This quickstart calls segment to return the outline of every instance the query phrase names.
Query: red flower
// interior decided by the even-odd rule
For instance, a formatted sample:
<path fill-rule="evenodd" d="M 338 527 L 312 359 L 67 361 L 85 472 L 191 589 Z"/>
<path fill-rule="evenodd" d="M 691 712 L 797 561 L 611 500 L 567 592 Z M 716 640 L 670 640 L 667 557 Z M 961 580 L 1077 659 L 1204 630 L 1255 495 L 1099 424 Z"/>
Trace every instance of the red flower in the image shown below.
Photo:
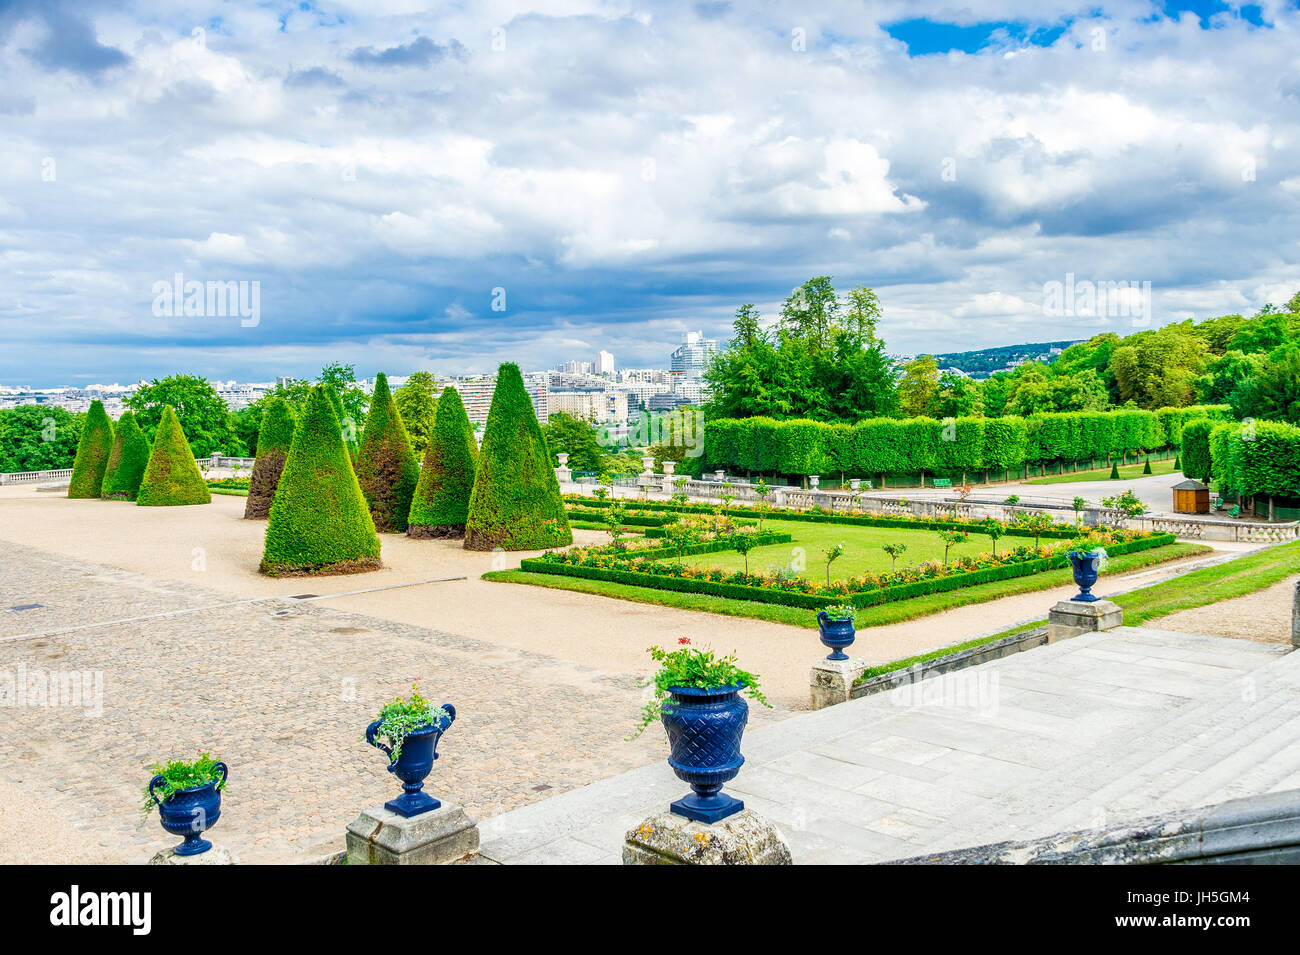
<path fill-rule="evenodd" d="M 678 645 L 690 645 L 690 638 L 686 637 L 678 637 Z"/>

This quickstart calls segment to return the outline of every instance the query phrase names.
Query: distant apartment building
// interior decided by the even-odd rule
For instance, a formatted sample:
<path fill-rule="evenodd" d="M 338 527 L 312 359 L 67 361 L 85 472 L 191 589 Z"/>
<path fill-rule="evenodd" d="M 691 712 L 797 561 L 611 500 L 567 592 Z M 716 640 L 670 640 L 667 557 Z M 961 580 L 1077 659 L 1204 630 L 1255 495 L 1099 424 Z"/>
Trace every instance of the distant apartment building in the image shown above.
<path fill-rule="evenodd" d="M 449 385 L 458 391 L 470 421 L 477 427 L 486 423 L 496 382 L 496 376 L 481 376 L 470 378 L 456 378 L 439 381 L 439 388 Z M 549 416 L 549 375 L 525 374 L 524 384 L 540 424 L 546 424 Z"/>
<path fill-rule="evenodd" d="M 601 350 L 598 354 L 593 370 L 596 375 L 612 376 L 615 372 L 614 357 L 610 352 Z"/>
<path fill-rule="evenodd" d="M 550 415 L 562 412 L 571 416 L 600 423 L 612 422 L 621 423 L 629 418 L 629 406 L 627 393 L 598 388 L 584 388 L 565 390 L 551 390 L 548 396 L 548 406 Z"/>
<path fill-rule="evenodd" d="M 688 332 L 683 337 L 683 343 L 670 355 L 670 370 L 690 378 L 697 378 L 701 377 L 711 358 L 718 350 L 717 340 L 705 339 L 702 332 Z"/>
<path fill-rule="evenodd" d="M 557 370 L 564 374 L 573 375 L 590 375 L 593 371 L 593 363 L 574 360 L 570 360 L 561 364 Z"/>

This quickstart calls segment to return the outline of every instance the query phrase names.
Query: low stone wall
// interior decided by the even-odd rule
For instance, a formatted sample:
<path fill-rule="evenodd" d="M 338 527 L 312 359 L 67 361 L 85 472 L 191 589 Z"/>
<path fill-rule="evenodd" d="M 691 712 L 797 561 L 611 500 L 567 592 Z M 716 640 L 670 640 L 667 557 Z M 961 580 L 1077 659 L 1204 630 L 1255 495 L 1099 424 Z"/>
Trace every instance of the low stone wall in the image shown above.
<path fill-rule="evenodd" d="M 852 689 L 849 699 L 856 699 L 893 689 L 897 687 L 995 660 L 1044 645 L 1048 642 L 1048 626 L 1042 626 L 1020 632 L 1001 639 L 922 662 L 907 668 L 879 675 L 857 684 Z"/>
<path fill-rule="evenodd" d="M 70 480 L 72 473 L 72 468 L 51 470 L 23 472 L 0 473 L 0 485 L 12 485 L 53 481 L 65 481 Z"/>
<path fill-rule="evenodd" d="M 1145 818 L 1130 823 L 1058 834 L 1028 841 L 1009 841 L 892 861 L 886 864 L 1113 864 L 1136 865 L 1194 863 L 1269 864 L 1300 864 L 1300 790 L 1289 790 L 1228 801 L 1215 806 L 1175 811 Z"/>

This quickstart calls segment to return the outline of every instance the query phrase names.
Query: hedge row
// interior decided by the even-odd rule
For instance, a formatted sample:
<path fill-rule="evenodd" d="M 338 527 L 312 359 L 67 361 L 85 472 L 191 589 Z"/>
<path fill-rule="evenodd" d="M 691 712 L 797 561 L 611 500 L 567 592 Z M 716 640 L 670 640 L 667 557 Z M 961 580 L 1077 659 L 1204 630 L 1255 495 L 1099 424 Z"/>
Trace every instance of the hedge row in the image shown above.
<path fill-rule="evenodd" d="M 886 527 L 917 530 L 961 530 L 980 534 L 982 521 L 968 521 L 864 515 L 852 515 L 829 512 L 774 508 L 765 512 L 750 508 L 732 506 L 726 514 L 734 518 L 758 518 L 770 520 L 836 524 L 854 526 Z M 1062 526 L 1037 532 L 1005 522 L 1000 522 L 1007 536 L 1038 537 L 1046 539 L 1068 539 L 1078 536 L 1079 528 Z M 638 509 L 653 509 L 713 514 L 714 506 L 658 502 L 638 502 Z M 588 505 L 593 508 L 609 507 L 609 502 L 592 502 Z M 602 516 L 593 511 L 590 520 L 603 520 Z"/>
<path fill-rule="evenodd" d="M 1030 575 L 1067 566 L 1069 560 L 1061 553 L 1052 556 L 1018 564 L 1004 565 L 902 585 L 860 592 L 843 598 L 724 583 L 698 578 L 684 578 L 620 569 L 609 569 L 556 563 L 539 559 L 523 559 L 520 569 L 524 571 L 607 581 L 652 589 L 691 593 L 816 610 L 825 607 L 829 603 L 846 601 L 859 608 Z M 1175 543 L 1174 534 L 1163 534 L 1108 546 L 1107 551 L 1112 557 Z"/>
<path fill-rule="evenodd" d="M 909 474 L 937 471 L 1005 471 L 1033 462 L 1106 458 L 1112 454 L 1150 451 L 1180 444 L 1184 423 L 1200 418 L 1228 419 L 1229 406 L 1043 414 L 1024 417 L 933 419 L 870 419 L 854 424 L 829 424 L 806 420 L 777 421 L 769 418 L 709 420 L 703 449 L 709 466 L 755 472 L 797 475 L 841 473 L 858 475 Z"/>
<path fill-rule="evenodd" d="M 676 518 L 669 516 L 643 515 L 626 515 L 621 522 L 626 526 L 660 527 L 673 522 Z M 597 510 L 587 510 L 570 507 L 567 512 L 571 521 L 582 521 L 604 523 L 606 514 Z"/>
<path fill-rule="evenodd" d="M 1279 422 L 1254 421 L 1244 424 L 1224 424 L 1216 426 L 1210 433 L 1208 442 L 1212 473 L 1220 494 L 1228 493 L 1246 496 L 1261 494 L 1289 497 L 1300 497 L 1300 428 Z"/>

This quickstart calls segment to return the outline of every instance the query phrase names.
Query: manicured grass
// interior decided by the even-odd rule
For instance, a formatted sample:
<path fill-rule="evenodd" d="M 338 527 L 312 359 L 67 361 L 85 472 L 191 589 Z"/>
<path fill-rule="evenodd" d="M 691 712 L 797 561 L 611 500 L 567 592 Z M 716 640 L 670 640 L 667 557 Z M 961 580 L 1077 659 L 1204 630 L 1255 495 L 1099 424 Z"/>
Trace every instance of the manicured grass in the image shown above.
<path fill-rule="evenodd" d="M 1273 547 L 1111 598 L 1123 611 L 1123 625 L 1136 626 L 1168 614 L 1246 595 L 1266 588 L 1300 571 L 1300 541 Z M 1027 623 L 965 644 L 941 648 L 928 654 L 896 661 L 869 669 L 863 678 L 907 667 L 915 663 L 994 641 L 1047 624 L 1047 619 Z M 1117 559 L 1110 563 L 1113 570 L 1119 565 Z"/>
<path fill-rule="evenodd" d="M 1172 581 L 1133 591 L 1115 598 L 1115 602 L 1123 608 L 1125 625 L 1138 626 L 1147 621 L 1178 611 L 1198 607 L 1258 591 L 1300 572 L 1300 540 L 1287 544 L 1275 546 L 1220 564 L 1202 569 Z"/>
<path fill-rule="evenodd" d="M 218 494 L 222 495 L 247 497 L 249 493 L 248 489 L 243 489 L 209 486 L 209 489 L 212 494 Z"/>
<path fill-rule="evenodd" d="M 844 555 L 831 564 L 831 581 L 839 580 L 867 573 L 887 573 L 891 566 L 890 557 L 881 550 L 882 545 L 900 543 L 909 548 L 898 560 L 898 569 L 929 560 L 944 561 L 944 546 L 935 530 L 826 524 L 795 521 L 767 520 L 762 527 L 792 535 L 793 542 L 752 549 L 748 558 L 748 569 L 753 572 L 789 567 L 799 558 L 796 549 L 803 548 L 802 569 L 795 563 L 794 570 L 809 579 L 825 582 L 825 552 L 839 543 L 844 543 Z M 734 550 L 698 556 L 687 562 L 701 569 L 720 568 L 733 572 L 745 569 L 745 558 Z M 971 531 L 968 542 L 952 546 L 947 557 L 950 562 L 962 556 L 973 556 L 993 550 L 993 541 L 986 535 Z M 1005 536 L 998 541 L 998 550 L 1003 553 L 1021 545 L 1033 545 L 1033 538 Z"/>
<path fill-rule="evenodd" d="M 809 610 L 713 596 L 667 591 L 611 582 L 533 573 L 517 570 L 505 570 L 482 574 L 484 580 L 541 586 L 677 608 L 756 619 L 802 627 L 816 627 L 815 614 Z M 913 619 L 960 606 L 985 602 L 1014 594 L 1028 593 L 1064 585 L 1072 580 L 1069 568 L 1062 569 L 864 608 L 855 617 L 856 626 L 861 629 Z M 1210 549 L 1200 544 L 1178 543 L 1111 558 L 1107 574 L 1120 573 L 1206 552 Z M 788 551 L 790 545 L 779 545 L 776 549 Z"/>
<path fill-rule="evenodd" d="M 862 683 L 874 677 L 910 667 L 916 664 L 958 653 L 965 650 L 975 648 L 1012 635 L 1044 625 L 1045 621 L 1022 625 L 991 637 L 981 637 L 957 644 L 943 647 L 924 653 L 868 668 L 856 679 L 854 683 Z"/>
<path fill-rule="evenodd" d="M 1049 485 L 1108 480 L 1111 468 L 1107 467 L 1102 469 L 1074 472 L 1032 479 L 1020 483 L 1031 485 Z M 1122 480 L 1129 480 L 1148 476 L 1173 474 L 1173 459 L 1162 461 L 1152 460 L 1151 464 L 1153 475 L 1143 475 L 1144 464 L 1141 463 L 1119 467 L 1119 473 Z"/>

